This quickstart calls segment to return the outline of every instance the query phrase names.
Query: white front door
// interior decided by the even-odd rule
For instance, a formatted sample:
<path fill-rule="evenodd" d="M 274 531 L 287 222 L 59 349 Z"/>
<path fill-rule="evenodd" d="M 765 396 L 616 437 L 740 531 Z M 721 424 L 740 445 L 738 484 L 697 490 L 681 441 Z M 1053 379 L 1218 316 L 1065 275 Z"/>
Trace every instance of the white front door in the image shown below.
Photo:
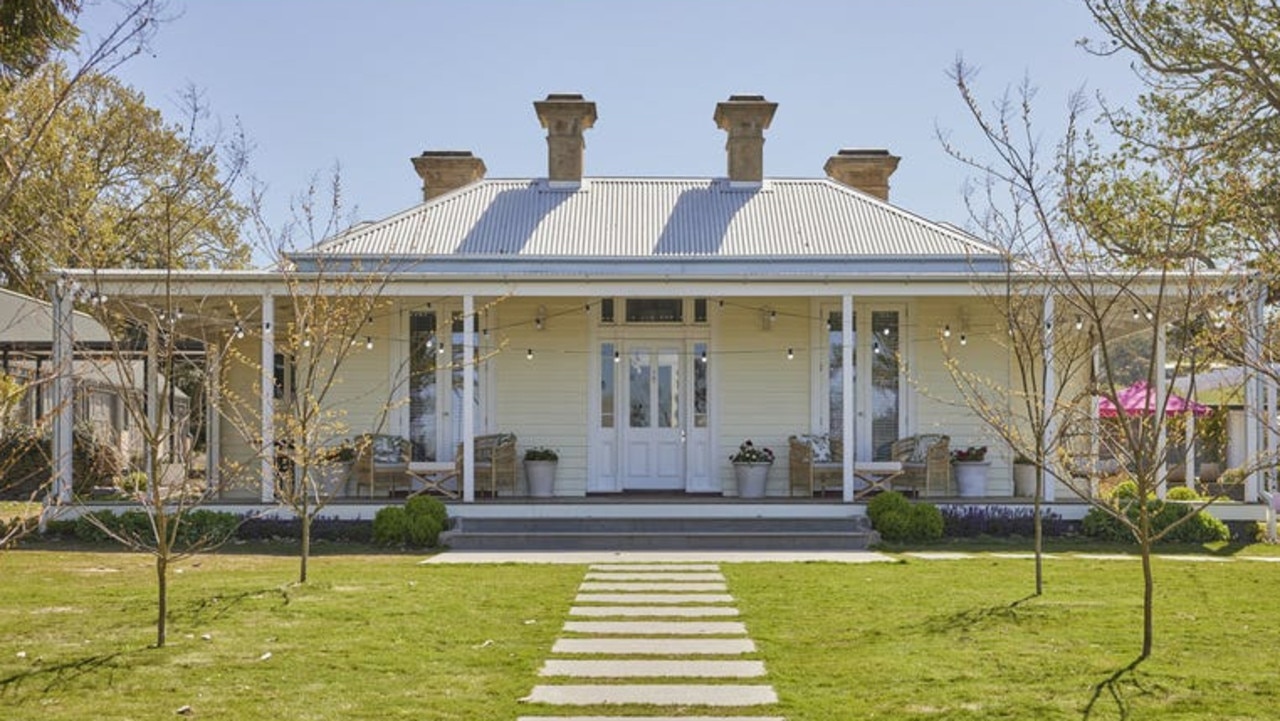
<path fill-rule="evenodd" d="M 683 367 L 684 363 L 683 343 L 636 341 L 629 344 L 623 357 L 625 380 L 622 384 L 623 407 L 626 411 L 623 426 L 622 478 L 623 490 L 685 490 L 685 446 L 687 439 L 685 416 Z"/>

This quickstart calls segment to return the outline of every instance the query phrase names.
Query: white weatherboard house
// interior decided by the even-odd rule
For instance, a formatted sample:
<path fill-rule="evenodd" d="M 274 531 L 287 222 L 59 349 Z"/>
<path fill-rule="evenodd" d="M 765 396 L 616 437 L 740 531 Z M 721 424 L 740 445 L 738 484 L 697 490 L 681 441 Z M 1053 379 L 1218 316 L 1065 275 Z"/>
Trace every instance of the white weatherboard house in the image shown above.
<path fill-rule="evenodd" d="M 659 491 L 696 500 L 735 493 L 730 456 L 746 438 L 778 452 L 765 493 L 789 497 L 788 437 L 800 434 L 830 434 L 850 449 L 837 469 L 839 497 L 852 502 L 860 485 L 853 464 L 885 459 L 894 440 L 918 434 L 946 434 L 954 448 L 987 443 L 993 447 L 987 495 L 1012 495 L 1011 458 L 957 399 L 938 338 L 945 331 L 976 337 L 996 332 L 1001 320 L 975 287 L 975 279 L 1005 277 L 1003 253 L 952 226 L 930 221 L 888 202 L 888 180 L 899 159 L 879 150 L 842 150 L 826 162 L 827 178 L 784 179 L 765 176 L 764 137 L 777 105 L 759 96 L 733 96 L 715 108 L 714 121 L 727 132 L 728 173 L 716 179 L 583 177 L 584 132 L 596 121 L 596 105 L 577 95 L 551 95 L 534 106 L 547 135 L 550 168 L 545 179 L 488 179 L 482 161 L 466 152 L 426 152 L 412 160 L 424 183 L 424 202 L 379 221 L 361 224 L 291 258 L 298 274 L 350 267 L 385 269 L 382 304 L 361 333 L 368 344 L 352 355 L 330 400 L 344 407 L 351 434 L 371 431 L 407 439 L 413 463 L 440 468 L 479 436 L 513 433 L 519 450 L 544 445 L 560 452 L 554 496 L 608 498 Z M 250 331 L 234 345 L 257 365 L 225 361 L 215 369 L 227 391 L 271 407 L 281 360 L 272 328 L 283 328 L 285 289 L 279 270 L 160 273 L 120 270 L 83 274 L 114 297 L 201 305 L 228 334 L 243 321 Z M 254 452 L 277 441 L 270 419 L 249 439 L 222 418 L 210 432 L 210 481 L 224 498 L 271 499 L 273 461 Z M 1011 361 L 1001 344 L 970 342 L 952 349 L 997 380 L 1011 378 Z M 455 484 L 463 504 L 478 498 L 473 459 L 463 457 Z M 514 487 L 501 495 L 523 496 L 527 488 L 521 469 Z"/>

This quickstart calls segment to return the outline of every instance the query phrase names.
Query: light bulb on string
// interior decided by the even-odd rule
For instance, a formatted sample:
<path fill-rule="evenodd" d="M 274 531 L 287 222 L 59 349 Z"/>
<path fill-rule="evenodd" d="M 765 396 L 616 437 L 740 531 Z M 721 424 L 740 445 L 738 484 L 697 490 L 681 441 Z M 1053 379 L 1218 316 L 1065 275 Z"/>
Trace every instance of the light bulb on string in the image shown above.
<path fill-rule="evenodd" d="M 949 324 L 945 324 L 942 334 L 944 338 L 951 338 L 951 329 Z"/>
<path fill-rule="evenodd" d="M 242 324 L 237 320 L 233 329 L 233 333 L 236 339 L 243 339 L 245 336 L 245 330 Z"/>
<path fill-rule="evenodd" d="M 877 341 L 873 342 L 873 346 L 872 350 L 873 354 L 879 354 L 881 350 L 880 343 Z"/>
<path fill-rule="evenodd" d="M 795 356 L 793 348 L 789 347 L 786 354 L 787 360 L 793 360 Z"/>
<path fill-rule="evenodd" d="M 532 349 L 528 349 L 526 353 L 526 360 L 533 360 L 534 356 L 534 353 Z"/>
<path fill-rule="evenodd" d="M 616 350 L 614 352 L 613 358 L 613 362 L 615 363 L 619 363 L 620 361 L 620 352 Z"/>
<path fill-rule="evenodd" d="M 1075 323 L 1075 328 L 1077 331 L 1082 330 L 1083 326 L 1083 319 L 1081 316 L 1077 316 Z"/>
<path fill-rule="evenodd" d="M 1135 307 L 1132 311 L 1132 316 L 1134 321 L 1139 320 L 1140 316 L 1139 310 Z"/>
<path fill-rule="evenodd" d="M 961 333 L 959 339 L 960 345 L 963 346 L 967 345 L 967 334 Z"/>
<path fill-rule="evenodd" d="M 373 340 L 371 336 L 366 336 L 365 347 L 368 351 L 373 349 Z"/>

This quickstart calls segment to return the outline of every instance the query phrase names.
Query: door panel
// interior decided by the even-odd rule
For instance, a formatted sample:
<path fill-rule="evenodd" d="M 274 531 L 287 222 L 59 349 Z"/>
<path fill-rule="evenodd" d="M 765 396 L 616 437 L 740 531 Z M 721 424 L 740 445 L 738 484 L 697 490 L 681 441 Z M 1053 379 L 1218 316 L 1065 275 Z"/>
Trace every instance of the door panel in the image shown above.
<path fill-rule="evenodd" d="M 681 425 L 682 414 L 680 409 L 683 352 L 679 346 L 632 342 L 627 352 L 628 376 L 626 406 L 630 411 L 626 428 L 624 490 L 685 490 L 684 434 Z"/>

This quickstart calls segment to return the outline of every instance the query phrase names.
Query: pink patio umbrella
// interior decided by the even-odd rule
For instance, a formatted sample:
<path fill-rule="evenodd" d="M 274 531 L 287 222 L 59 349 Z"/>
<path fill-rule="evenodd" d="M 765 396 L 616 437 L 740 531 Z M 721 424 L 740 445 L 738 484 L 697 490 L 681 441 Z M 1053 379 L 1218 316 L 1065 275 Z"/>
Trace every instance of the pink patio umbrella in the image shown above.
<path fill-rule="evenodd" d="M 1126 416 L 1153 413 L 1156 402 L 1154 389 L 1150 388 L 1145 381 L 1139 381 L 1119 391 L 1117 399 Z M 1205 416 L 1213 410 L 1209 407 L 1183 398 L 1170 392 L 1165 407 L 1165 413 L 1170 416 L 1190 412 L 1199 417 Z M 1116 406 L 1109 398 L 1103 397 L 1099 399 L 1098 412 L 1100 417 L 1116 417 L 1118 414 Z"/>

